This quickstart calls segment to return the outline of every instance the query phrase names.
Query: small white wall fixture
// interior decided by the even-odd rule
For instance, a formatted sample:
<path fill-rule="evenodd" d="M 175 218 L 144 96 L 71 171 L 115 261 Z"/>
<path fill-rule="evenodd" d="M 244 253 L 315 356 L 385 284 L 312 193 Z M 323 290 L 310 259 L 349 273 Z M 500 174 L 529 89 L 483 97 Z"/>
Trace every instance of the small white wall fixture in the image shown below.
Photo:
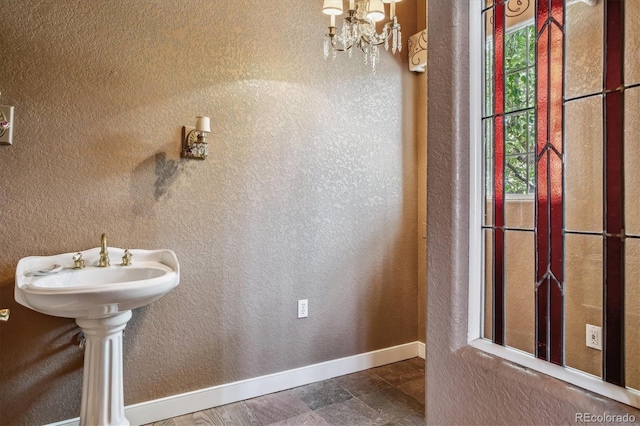
<path fill-rule="evenodd" d="M 408 43 L 409 69 L 413 72 L 423 73 L 426 71 L 427 63 L 427 57 L 428 35 L 427 29 L 422 31 L 409 37 Z"/>

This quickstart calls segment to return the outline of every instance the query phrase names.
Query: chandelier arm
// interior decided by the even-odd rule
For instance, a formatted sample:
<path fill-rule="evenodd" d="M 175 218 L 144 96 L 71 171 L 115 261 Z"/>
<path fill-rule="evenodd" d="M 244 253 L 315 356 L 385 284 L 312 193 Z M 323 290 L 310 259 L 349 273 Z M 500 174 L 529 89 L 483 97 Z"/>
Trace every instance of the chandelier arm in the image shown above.
<path fill-rule="evenodd" d="M 382 45 L 385 41 L 386 37 L 387 39 L 386 35 L 380 39 L 375 38 L 377 39 L 374 41 L 373 41 L 368 37 L 364 35 L 361 36 L 361 37 L 364 42 L 369 45 L 372 46 L 377 46 Z"/>
<path fill-rule="evenodd" d="M 345 21 L 352 25 L 355 24 L 366 24 L 373 25 L 373 21 L 369 19 L 365 18 L 364 19 L 358 18 L 354 16 L 348 16 L 343 18 L 343 21 Z"/>
<path fill-rule="evenodd" d="M 337 47 L 338 43 L 336 42 L 335 38 L 332 37 L 331 40 L 331 45 L 333 49 L 339 52 L 345 52 L 351 49 L 355 44 L 353 41 L 350 45 L 349 45 L 346 47 Z"/>
<path fill-rule="evenodd" d="M 401 27 L 396 23 L 392 22 L 394 21 L 390 21 L 386 23 L 383 28 L 384 31 L 388 31 L 391 30 L 397 25 L 398 29 L 399 28 Z"/>

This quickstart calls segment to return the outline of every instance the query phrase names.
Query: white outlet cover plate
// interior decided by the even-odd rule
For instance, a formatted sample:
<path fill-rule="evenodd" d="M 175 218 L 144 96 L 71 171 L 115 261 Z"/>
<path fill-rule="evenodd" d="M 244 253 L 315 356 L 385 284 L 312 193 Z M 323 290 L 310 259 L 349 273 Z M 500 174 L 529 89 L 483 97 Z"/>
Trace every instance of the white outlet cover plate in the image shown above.
<path fill-rule="evenodd" d="M 301 299 L 303 300 L 298 300 L 298 318 L 307 318 L 308 316 L 308 299 Z"/>
<path fill-rule="evenodd" d="M 602 334 L 601 327 L 596 326 L 588 324 L 586 326 L 586 346 L 598 350 L 602 350 Z"/>

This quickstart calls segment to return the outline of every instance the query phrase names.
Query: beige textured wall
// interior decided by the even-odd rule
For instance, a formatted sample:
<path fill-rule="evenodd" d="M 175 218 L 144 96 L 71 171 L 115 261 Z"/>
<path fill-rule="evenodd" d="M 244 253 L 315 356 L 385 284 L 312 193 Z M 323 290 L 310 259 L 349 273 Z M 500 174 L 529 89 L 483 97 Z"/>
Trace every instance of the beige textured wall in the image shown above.
<path fill-rule="evenodd" d="M 106 231 L 111 247 L 173 248 L 182 264 L 182 280 L 179 288 L 150 306 L 134 311 L 124 341 L 125 404 L 132 404 L 417 340 L 417 286 L 418 236 L 414 75 L 408 72 L 404 53 L 394 58 L 384 52 L 376 76 L 357 59 L 324 62 L 321 45 L 329 18 L 320 13 L 321 1 L 219 0 L 152 1 L 4 0 L 0 16 L 2 64 L 0 71 L 2 103 L 16 106 L 14 147 L 0 147 L 0 307 L 12 308 L 11 321 L 0 326 L 0 424 L 39 424 L 75 417 L 79 413 L 82 353 L 77 349 L 75 321 L 37 314 L 13 302 L 14 269 L 20 257 L 68 252 L 98 246 L 100 234 Z M 205 162 L 179 159 L 180 126 L 193 124 L 195 115 L 212 116 L 211 155 Z M 406 38 L 417 31 L 415 1 L 404 1 L 398 9 Z M 296 320 L 296 299 L 309 298 L 309 319 Z"/>
<path fill-rule="evenodd" d="M 428 229 L 426 415 L 428 424 L 575 424 L 575 413 L 610 414 L 631 414 L 638 418 L 640 411 L 598 396 L 545 375 L 536 373 L 467 346 L 468 264 L 469 149 L 468 32 L 469 4 L 463 1 L 429 0 L 429 67 L 428 176 L 427 215 Z"/>

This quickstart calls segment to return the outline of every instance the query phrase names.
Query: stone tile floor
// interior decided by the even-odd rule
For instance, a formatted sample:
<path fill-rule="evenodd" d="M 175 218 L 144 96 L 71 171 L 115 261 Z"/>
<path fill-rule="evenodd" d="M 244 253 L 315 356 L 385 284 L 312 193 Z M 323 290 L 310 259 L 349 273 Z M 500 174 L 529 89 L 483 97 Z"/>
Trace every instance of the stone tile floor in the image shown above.
<path fill-rule="evenodd" d="M 425 360 L 420 358 L 414 358 L 409 360 L 395 363 L 287 390 L 154 423 L 153 426 L 219 425 L 258 426 L 300 426 L 345 425 L 349 426 L 380 425 L 396 425 L 401 426 L 424 425 L 425 372 Z"/>

